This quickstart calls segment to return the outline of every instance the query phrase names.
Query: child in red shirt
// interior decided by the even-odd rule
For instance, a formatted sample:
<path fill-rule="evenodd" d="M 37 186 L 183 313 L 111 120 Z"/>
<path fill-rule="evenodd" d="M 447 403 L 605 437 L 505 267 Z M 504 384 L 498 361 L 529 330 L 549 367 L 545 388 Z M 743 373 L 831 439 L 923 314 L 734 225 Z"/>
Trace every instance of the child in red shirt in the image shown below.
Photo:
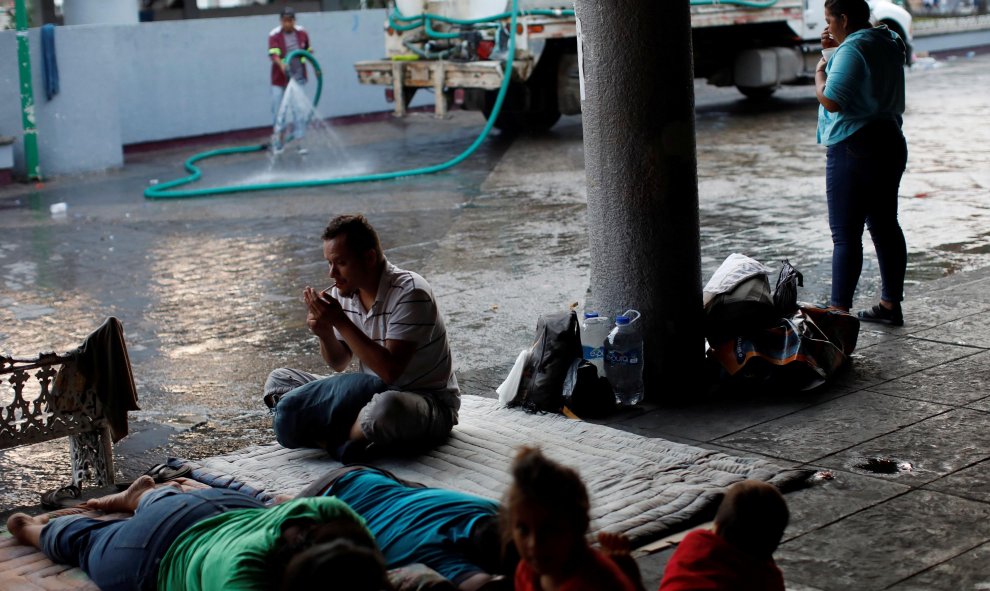
<path fill-rule="evenodd" d="M 513 483 L 506 496 L 508 526 L 520 558 L 515 575 L 515 591 L 638 591 L 642 588 L 637 571 L 632 579 L 608 556 L 590 546 L 585 535 L 589 524 L 589 502 L 587 492 L 577 473 L 546 458 L 537 448 L 522 448 L 516 457 L 512 467 Z M 613 548 L 616 544 L 612 535 L 601 540 Z"/>
<path fill-rule="evenodd" d="M 666 567 L 659 591 L 785 591 L 783 575 L 771 556 L 779 544 L 789 519 L 789 514 L 785 501 L 776 487 L 760 481 L 748 480 L 730 486 L 717 512 L 714 530 L 695 530 L 688 534 L 680 544 Z"/>

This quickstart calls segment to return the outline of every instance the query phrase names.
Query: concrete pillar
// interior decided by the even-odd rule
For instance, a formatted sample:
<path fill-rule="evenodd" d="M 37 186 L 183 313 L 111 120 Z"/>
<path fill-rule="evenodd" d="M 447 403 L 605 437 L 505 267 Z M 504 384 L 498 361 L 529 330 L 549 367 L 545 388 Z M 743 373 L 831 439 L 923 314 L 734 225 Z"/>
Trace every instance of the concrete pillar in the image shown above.
<path fill-rule="evenodd" d="M 64 25 L 109 24 L 135 24 L 139 22 L 139 0 L 64 0 L 63 7 Z"/>
<path fill-rule="evenodd" d="M 689 0 L 577 0 L 576 8 L 582 34 L 583 126 L 588 206 L 588 229 L 591 251 L 591 292 L 589 301 L 596 308 L 613 316 L 631 307 L 642 312 L 641 329 L 644 336 L 646 398 L 674 402 L 691 393 L 675 383 L 696 383 L 704 356 L 700 264 L 700 241 L 694 113 L 693 73 Z"/>

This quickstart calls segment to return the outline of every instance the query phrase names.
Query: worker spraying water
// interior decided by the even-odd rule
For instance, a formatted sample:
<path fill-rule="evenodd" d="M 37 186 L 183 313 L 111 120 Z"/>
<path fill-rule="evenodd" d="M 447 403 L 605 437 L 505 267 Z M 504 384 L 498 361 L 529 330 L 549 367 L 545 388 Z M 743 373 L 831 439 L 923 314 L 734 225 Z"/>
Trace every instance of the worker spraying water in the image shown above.
<path fill-rule="evenodd" d="M 280 25 L 272 30 L 268 36 L 268 51 L 271 61 L 271 83 L 272 109 L 274 120 L 274 132 L 272 138 L 272 148 L 275 153 L 281 152 L 286 142 L 295 139 L 302 139 L 305 135 L 309 112 L 300 106 L 297 95 L 301 92 L 308 79 L 305 56 L 297 54 L 291 57 L 296 51 L 312 52 L 308 33 L 303 27 L 296 25 L 296 13 L 292 7 L 284 7 L 280 14 Z"/>
<path fill-rule="evenodd" d="M 177 189 L 197 181 L 202 177 L 202 170 L 195 164 L 202 160 L 221 156 L 269 150 L 269 144 L 218 149 L 197 154 L 186 160 L 184 167 L 189 174 L 182 178 L 148 187 L 143 193 L 147 199 L 168 199 L 201 197 L 242 192 L 315 187 L 388 180 L 411 176 L 430 174 L 446 170 L 460 164 L 478 149 L 493 127 L 508 89 L 510 76 L 504 76 L 486 124 L 474 141 L 461 153 L 441 163 L 417 168 L 374 173 L 365 173 L 339 177 L 273 182 L 254 182 L 196 189 Z M 319 104 L 322 90 L 322 75 L 319 63 L 310 52 L 298 49 L 287 54 L 282 61 L 290 63 L 295 57 L 302 57 L 313 67 L 317 83 L 315 95 L 311 103 L 314 108 Z M 511 13 L 497 15 L 494 20 L 509 20 L 508 31 L 516 31 L 518 20 L 518 0 L 513 0 Z M 505 63 L 513 63 L 516 47 L 516 35 L 509 35 Z"/>

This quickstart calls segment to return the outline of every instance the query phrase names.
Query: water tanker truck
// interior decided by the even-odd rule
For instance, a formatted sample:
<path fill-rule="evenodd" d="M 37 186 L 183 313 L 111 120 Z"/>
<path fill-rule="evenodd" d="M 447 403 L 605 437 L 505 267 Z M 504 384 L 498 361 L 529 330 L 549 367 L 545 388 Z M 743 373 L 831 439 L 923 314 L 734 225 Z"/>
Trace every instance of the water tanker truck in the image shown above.
<path fill-rule="evenodd" d="M 505 101 L 495 123 L 502 130 L 538 130 L 551 128 L 561 116 L 581 113 L 578 26 L 573 7 L 558 0 L 518 0 L 517 26 L 509 31 L 512 0 L 396 0 L 388 9 L 385 31 L 385 59 L 357 62 L 355 66 L 360 83 L 386 86 L 386 96 L 395 102 L 395 115 L 403 116 L 410 101 L 419 88 L 435 92 L 435 112 L 442 118 L 452 102 L 490 114 L 504 76 L 511 76 Z M 780 85 L 810 83 L 821 55 L 820 35 L 825 25 L 823 0 L 690 0 L 695 76 L 717 86 L 733 86 L 752 99 L 768 98 Z M 902 37 L 909 49 L 905 58 L 910 61 L 911 15 L 887 0 L 869 0 L 875 23 L 885 25 Z M 506 65 L 509 35 L 515 35 L 515 52 L 510 71 Z"/>

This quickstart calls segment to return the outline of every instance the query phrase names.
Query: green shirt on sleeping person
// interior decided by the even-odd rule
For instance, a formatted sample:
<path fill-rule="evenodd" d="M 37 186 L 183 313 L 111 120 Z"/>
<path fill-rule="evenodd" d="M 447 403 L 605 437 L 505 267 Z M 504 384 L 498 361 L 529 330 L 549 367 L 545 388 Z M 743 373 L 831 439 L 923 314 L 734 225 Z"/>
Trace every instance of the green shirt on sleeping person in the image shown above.
<path fill-rule="evenodd" d="M 344 517 L 349 517 L 364 525 L 364 520 L 339 499 L 326 497 L 296 499 L 268 508 L 233 510 L 199 522 L 181 534 L 169 548 L 159 567 L 157 585 L 160 590 L 184 589 L 188 591 L 268 589 L 272 568 L 269 555 L 281 535 L 282 524 L 287 521 L 306 519 L 321 523 Z"/>

